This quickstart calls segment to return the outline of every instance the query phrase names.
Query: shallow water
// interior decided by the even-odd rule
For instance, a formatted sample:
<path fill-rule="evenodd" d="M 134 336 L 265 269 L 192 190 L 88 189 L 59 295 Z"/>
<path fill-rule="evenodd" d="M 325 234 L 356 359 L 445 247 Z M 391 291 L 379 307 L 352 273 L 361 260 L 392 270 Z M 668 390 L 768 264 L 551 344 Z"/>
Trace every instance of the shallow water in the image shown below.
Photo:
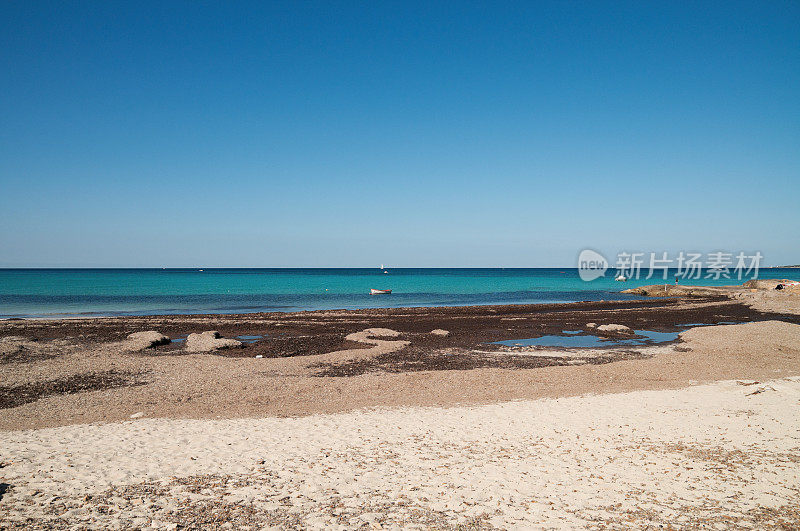
<path fill-rule="evenodd" d="M 240 335 L 235 337 L 235 339 L 242 341 L 244 343 L 254 343 L 263 338 L 265 336 L 261 335 Z"/>
<path fill-rule="evenodd" d="M 721 321 L 723 322 L 711 323 L 690 323 L 679 325 L 678 326 L 689 328 L 694 327 L 707 326 L 722 325 L 726 325 L 739 324 L 733 321 Z"/>
<path fill-rule="evenodd" d="M 582 282 L 576 269 L 563 268 L 510 269 L 389 269 L 386 275 L 378 267 L 366 269 L 150 269 L 0 269 L 0 318 L 17 317 L 46 317 L 201 313 L 205 314 L 338 309 L 545 303 L 638 299 L 643 297 L 619 294 L 620 290 L 663 281 L 657 278 L 634 280 L 623 283 L 613 281 L 613 271 L 592 282 Z M 800 279 L 800 269 L 761 270 L 762 279 L 765 275 Z M 700 285 L 721 285 L 743 282 L 737 279 L 700 279 L 685 282 Z M 368 291 L 373 288 L 394 290 L 391 295 L 371 296 Z"/>
<path fill-rule="evenodd" d="M 536 338 L 497 341 L 493 343 L 508 346 L 535 346 L 554 347 L 577 348 L 631 346 L 638 346 L 658 344 L 676 340 L 681 332 L 659 332 L 643 330 L 635 330 L 636 335 L 643 337 L 627 338 L 623 339 L 617 338 L 602 337 L 588 334 L 583 331 L 563 331 L 568 336 L 548 335 Z"/>

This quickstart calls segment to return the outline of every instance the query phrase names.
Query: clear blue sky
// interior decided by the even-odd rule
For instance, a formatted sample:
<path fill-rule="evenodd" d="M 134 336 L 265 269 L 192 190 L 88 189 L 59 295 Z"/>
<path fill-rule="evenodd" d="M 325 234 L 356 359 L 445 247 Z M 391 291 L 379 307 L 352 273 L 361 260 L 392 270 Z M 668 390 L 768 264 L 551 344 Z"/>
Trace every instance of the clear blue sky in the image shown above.
<path fill-rule="evenodd" d="M 0 14 L 0 266 L 379 266 L 574 266 L 578 250 L 761 250 L 770 264 L 800 263 L 800 4 L 796 2 L 418 2 L 61 2 L 3 1 Z"/>

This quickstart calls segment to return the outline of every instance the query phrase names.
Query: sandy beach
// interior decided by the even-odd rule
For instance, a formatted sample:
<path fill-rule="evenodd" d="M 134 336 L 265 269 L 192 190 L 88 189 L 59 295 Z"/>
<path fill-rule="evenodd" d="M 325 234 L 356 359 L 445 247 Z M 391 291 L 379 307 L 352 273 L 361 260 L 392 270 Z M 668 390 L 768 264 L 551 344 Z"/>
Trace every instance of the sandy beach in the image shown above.
<path fill-rule="evenodd" d="M 800 1 L 731 2 L 146 2 L 0 2 L 0 118 L 0 531 L 322 530 L 800 530 L 800 64 Z"/>
<path fill-rule="evenodd" d="M 675 390 L 512 402 L 474 407 L 378 409 L 286 419 L 175 420 L 149 419 L 109 424 L 82 425 L 5 434 L 2 454 L 4 480 L 14 486 L 2 499 L 4 527 L 200 528 L 224 525 L 251 529 L 266 526 L 313 528 L 469 528 L 590 527 L 639 528 L 647 526 L 734 528 L 794 527 L 800 518 L 798 448 L 800 378 L 759 381 L 730 381 Z"/>
<path fill-rule="evenodd" d="M 632 301 L 530 306 L 401 309 L 228 316 L 183 316 L 40 321 L 4 321 L 0 324 L 3 359 L 0 419 L 4 442 L 0 455 L 2 528 L 264 528 L 522 528 L 539 527 L 640 528 L 644 526 L 795 527 L 800 520 L 797 405 L 800 398 L 800 326 L 798 316 L 777 305 L 755 308 L 735 292 Z M 146 345 L 136 331 L 152 330 L 176 336 L 214 329 L 224 337 L 259 337 L 238 347 L 191 353 L 184 342 Z M 582 333 L 612 325 L 604 348 L 544 348 L 496 344 L 496 340 Z M 673 342 L 613 346 L 627 335 L 624 327 L 675 333 Z"/>

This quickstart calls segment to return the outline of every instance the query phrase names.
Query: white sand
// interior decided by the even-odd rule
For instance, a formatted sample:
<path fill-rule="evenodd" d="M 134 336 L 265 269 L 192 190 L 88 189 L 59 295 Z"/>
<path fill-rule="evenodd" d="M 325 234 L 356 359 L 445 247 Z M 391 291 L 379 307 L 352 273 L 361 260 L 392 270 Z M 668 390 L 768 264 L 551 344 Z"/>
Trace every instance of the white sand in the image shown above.
<path fill-rule="evenodd" d="M 798 525 L 800 476 L 800 377 L 749 385 L 725 382 L 674 390 L 511 402 L 476 407 L 384 409 L 305 417 L 220 420 L 147 419 L 104 425 L 84 425 L 4 433 L 0 457 L 2 482 L 12 486 L 0 501 L 0 526 L 20 524 L 29 516 L 40 526 L 61 517 L 60 524 L 102 527 L 169 527 L 168 524 L 232 519 L 240 523 L 323 528 L 446 526 L 461 523 L 509 528 L 582 526 L 598 523 L 635 528 L 650 524 L 745 526 Z M 147 487 L 124 487 L 152 481 Z"/>

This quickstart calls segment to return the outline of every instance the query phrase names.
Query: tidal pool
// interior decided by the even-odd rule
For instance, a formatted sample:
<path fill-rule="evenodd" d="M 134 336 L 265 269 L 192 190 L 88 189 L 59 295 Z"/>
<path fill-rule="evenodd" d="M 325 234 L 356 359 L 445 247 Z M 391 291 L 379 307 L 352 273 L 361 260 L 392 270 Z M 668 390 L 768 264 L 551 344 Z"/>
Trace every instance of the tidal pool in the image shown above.
<path fill-rule="evenodd" d="M 638 346 L 658 344 L 676 340 L 681 332 L 659 332 L 643 330 L 634 330 L 637 337 L 621 338 L 604 337 L 588 334 L 583 331 L 563 331 L 568 336 L 550 335 L 534 338 L 497 341 L 492 343 L 509 346 L 535 346 L 558 347 L 575 348 L 596 347 Z"/>

